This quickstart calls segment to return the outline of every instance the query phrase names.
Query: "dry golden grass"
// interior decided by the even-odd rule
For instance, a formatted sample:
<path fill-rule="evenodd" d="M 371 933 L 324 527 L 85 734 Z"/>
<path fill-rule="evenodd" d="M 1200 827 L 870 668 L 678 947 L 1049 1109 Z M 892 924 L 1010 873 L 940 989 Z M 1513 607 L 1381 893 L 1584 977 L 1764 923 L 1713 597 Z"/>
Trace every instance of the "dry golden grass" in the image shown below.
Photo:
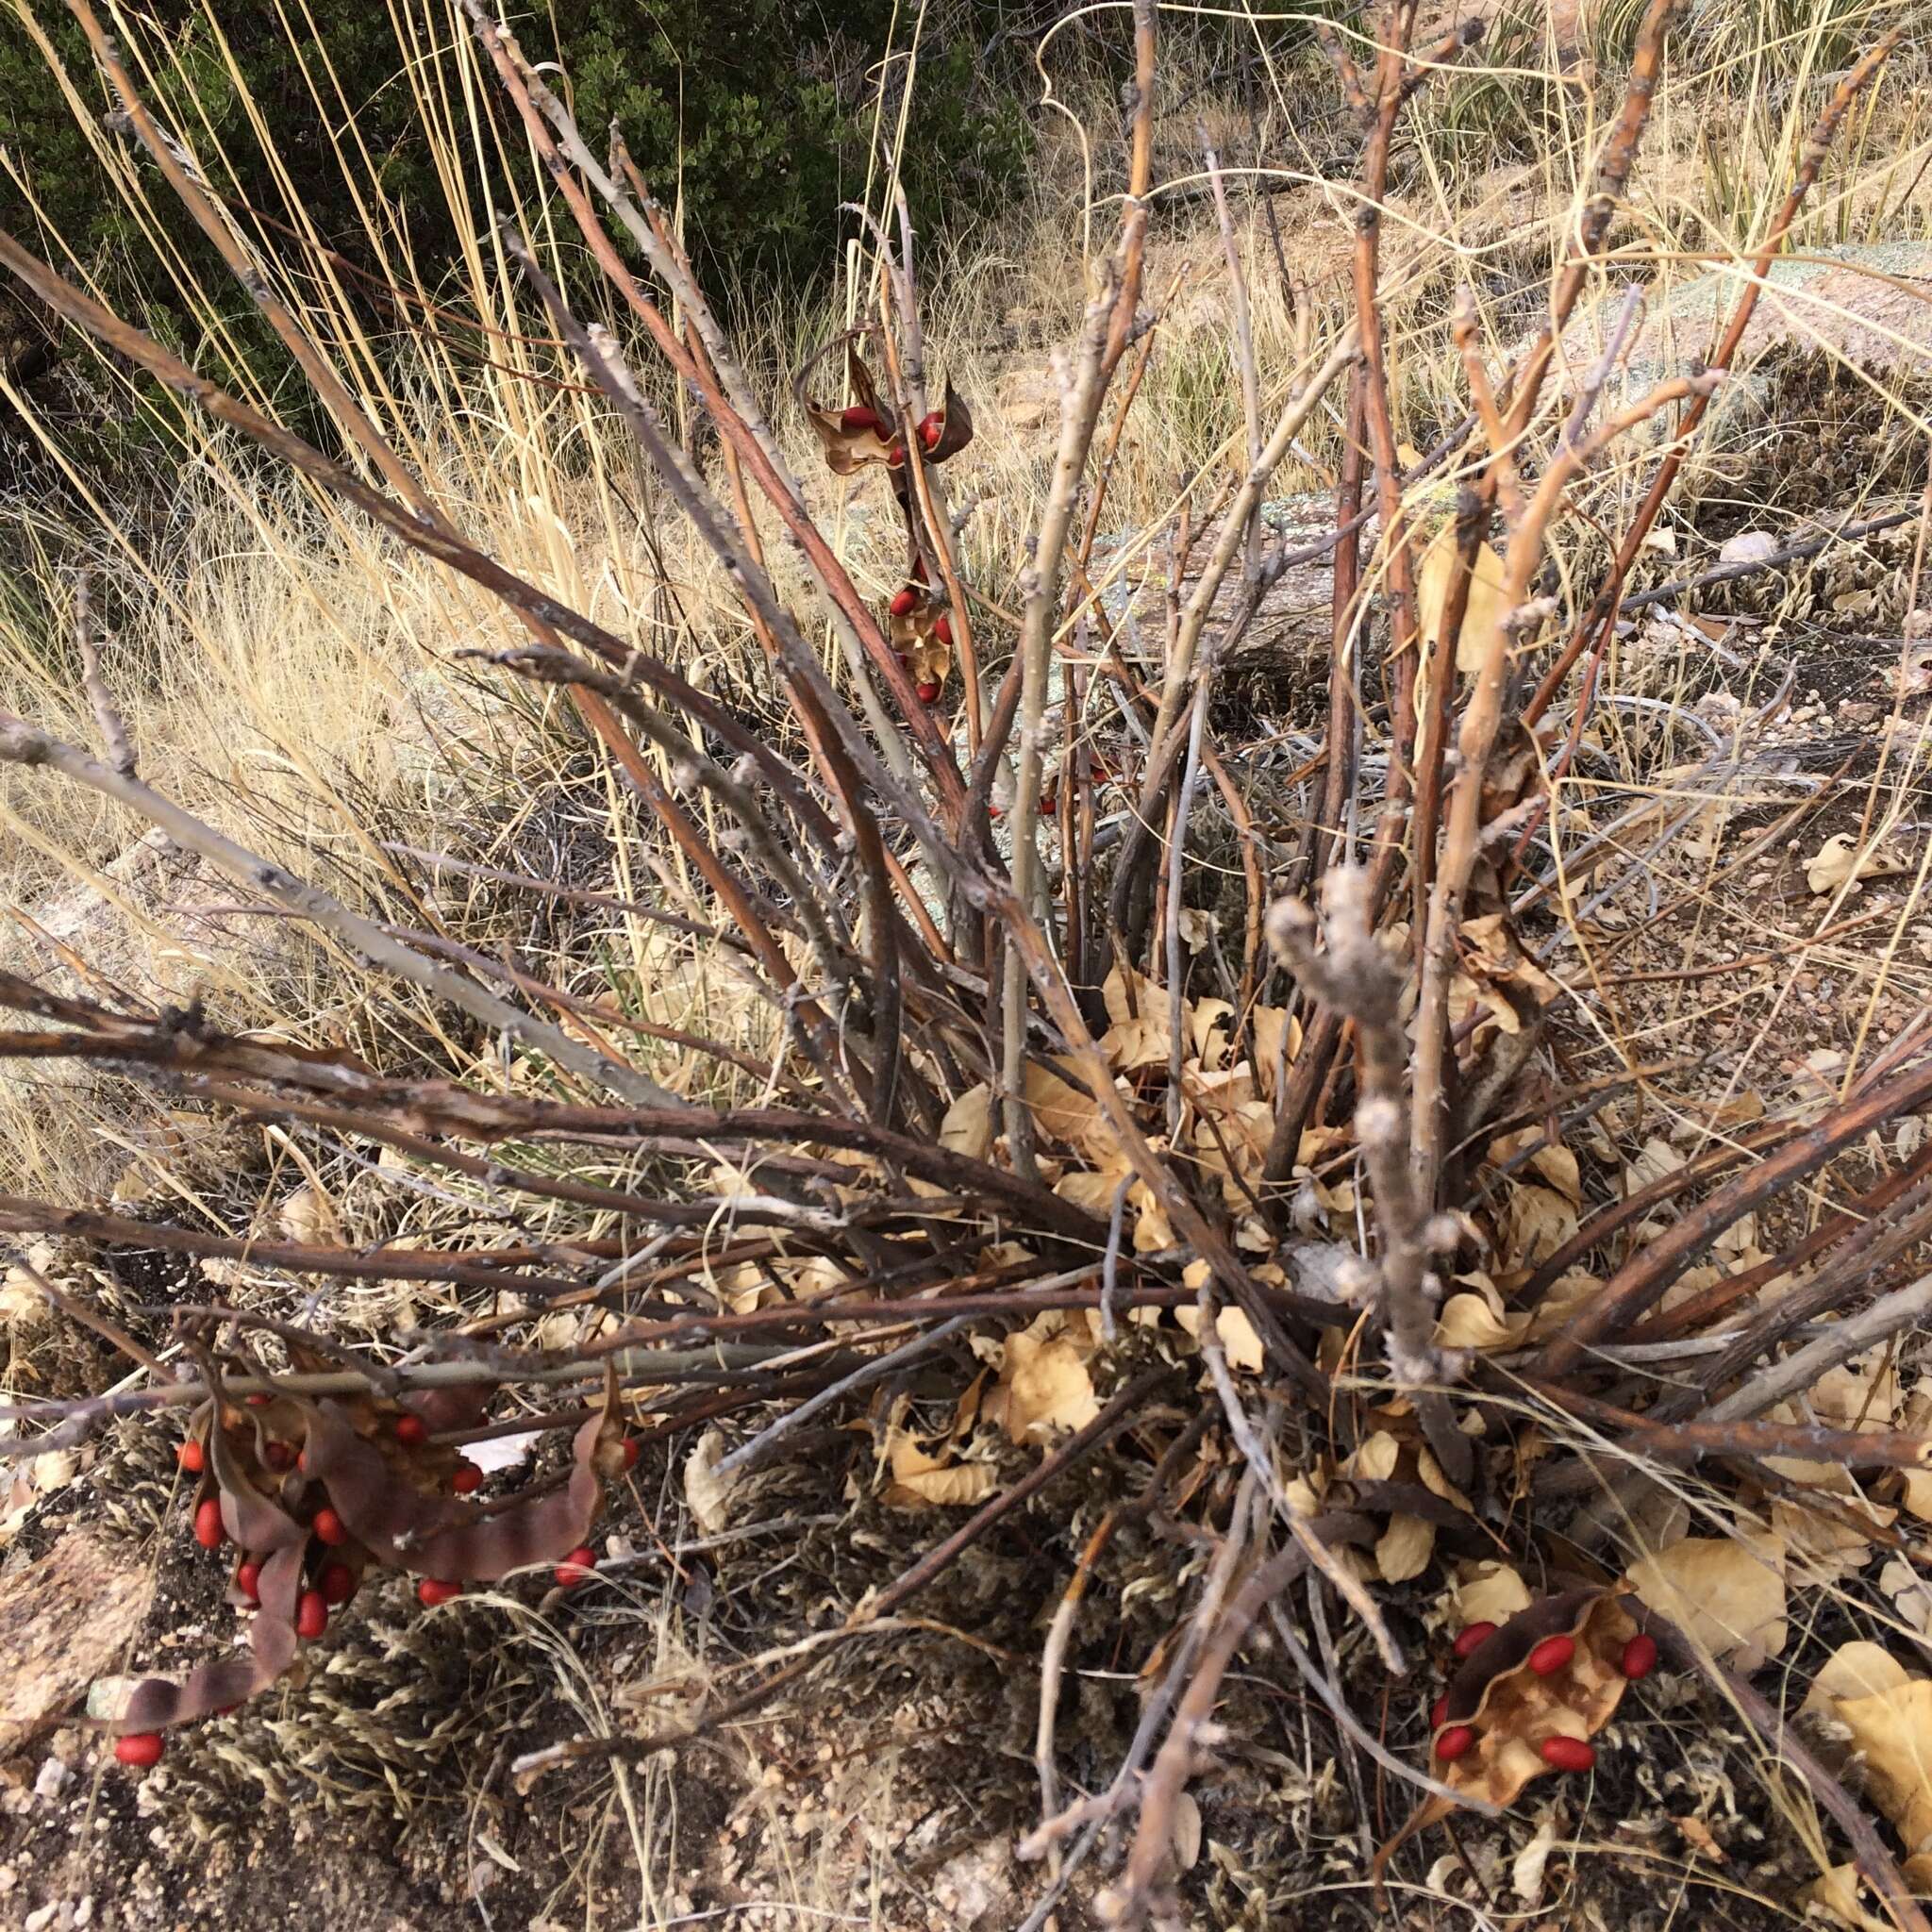
<path fill-rule="evenodd" d="M 446 847 L 450 811 L 499 802 L 473 859 L 514 846 L 520 804 L 588 754 L 556 709 L 466 671 L 458 655 L 513 641 L 499 608 L 293 485 L 276 483 L 198 419 L 176 420 L 181 454 L 164 548 L 125 534 L 110 482 L 68 469 L 80 521 L 42 532 L 39 561 L 0 616 L 0 704 L 82 738 L 92 730 L 65 632 L 75 560 L 91 558 L 122 613 L 108 663 L 147 775 L 194 811 L 300 872 L 326 865 L 333 889 L 460 937 L 478 895 L 456 888 L 423 906 L 382 840 Z M 361 407 L 391 432 L 463 528 L 503 562 L 739 699 L 756 702 L 763 668 L 729 588 L 552 351 L 533 345 L 479 207 L 464 263 L 433 283 L 371 190 L 370 255 L 436 319 L 402 365 L 370 342 L 359 304 L 325 255 L 311 257 L 306 316 Z M 1210 96 L 1163 125 L 1156 179 L 1178 210 L 1157 230 L 1147 282 L 1161 306 L 1157 342 L 1108 484 L 1098 581 L 1144 566 L 1184 503 L 1201 514 L 1241 465 L 1241 404 L 1228 336 L 1226 275 L 1193 124 L 1231 158 L 1267 145 L 1272 226 L 1236 167 L 1237 227 L 1264 388 L 1279 391 L 1345 304 L 1351 192 L 1320 158 L 1332 131 L 1325 75 L 1303 49 L 1282 57 L 1257 28 L 1266 83 L 1256 113 Z M 1506 9 L 1481 59 L 1444 78 L 1385 223 L 1398 423 L 1417 444 L 1457 411 L 1460 382 L 1445 327 L 1454 284 L 1476 289 L 1487 339 L 1498 353 L 1533 325 L 1613 88 L 1562 84 L 1568 22 Z M 1047 349 L 1075 327 L 1084 291 L 1068 266 L 1107 218 L 1112 107 L 1091 75 L 1047 116 L 1031 190 L 1001 223 L 927 251 L 928 358 L 974 404 L 980 435 L 954 475 L 969 576 L 1008 610 L 1051 466 L 1057 392 Z M 1665 290 L 1762 228 L 1829 61 L 1871 24 L 1870 8 L 1796 8 L 1699 9 L 1660 99 L 1625 229 L 1624 261 Z M 883 600 L 900 581 L 898 534 L 872 502 L 824 473 L 783 378 L 865 301 L 850 258 L 836 288 L 816 305 L 741 299 L 747 366 L 763 374 L 785 447 L 862 589 Z M 1925 96 L 1901 75 L 1855 132 L 1803 223 L 1801 247 L 1932 228 Z M 208 960 L 206 987 L 230 1019 L 376 1037 L 426 1017 L 407 994 L 369 995 L 325 945 L 283 935 L 269 974 L 252 958 Z M 94 884 L 139 830 L 109 808 L 11 779 L 0 791 L 0 903 L 31 912 L 71 878 Z M 560 984 L 654 995 L 653 1018 L 758 1036 L 741 993 L 686 950 L 621 919 L 598 962 L 558 961 Z M 100 1178 L 100 1152 L 16 1087 L 0 1087 L 8 1163 L 57 1193 Z M 472 48 L 403 8 L 423 55 L 408 73 L 430 136 L 449 162 L 482 138 L 456 105 Z M 159 233 L 153 184 L 95 125 L 75 91 L 106 175 L 149 232 Z M 1284 493 L 1325 485 L 1337 448 L 1333 415 L 1317 417 L 1275 486 Z M 620 891 L 667 863 L 633 845 L 614 786 L 596 776 Z M 1573 80 L 1617 59 L 1628 8 L 1589 11 Z M 178 291 L 219 330 L 225 304 L 164 254 Z M 105 367 L 97 378 L 109 408 L 156 408 Z M 500 157 L 486 157 L 508 210 L 541 233 L 538 210 L 508 189 Z M 164 919 L 142 908 L 128 914 L 150 944 L 165 945 Z M 368 157 L 341 148 L 340 165 L 367 186 Z M 169 58 L 136 35 L 136 57 Z M 276 216 L 303 224 L 293 195 Z"/>

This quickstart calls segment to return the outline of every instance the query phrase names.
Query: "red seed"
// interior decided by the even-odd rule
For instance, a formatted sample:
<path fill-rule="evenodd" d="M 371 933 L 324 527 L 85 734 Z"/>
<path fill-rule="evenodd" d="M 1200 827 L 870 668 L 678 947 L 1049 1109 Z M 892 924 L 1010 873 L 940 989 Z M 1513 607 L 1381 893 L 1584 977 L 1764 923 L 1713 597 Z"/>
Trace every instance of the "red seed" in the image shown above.
<path fill-rule="evenodd" d="M 922 704 L 930 705 L 940 697 L 941 688 L 939 682 L 932 680 L 925 680 L 916 684 L 916 693 Z"/>
<path fill-rule="evenodd" d="M 210 1496 L 203 1500 L 197 1507 L 194 1519 L 194 1540 L 205 1549 L 213 1550 L 219 1548 L 225 1538 L 219 1498 Z"/>
<path fill-rule="evenodd" d="M 192 1474 L 200 1474 L 206 1466 L 206 1452 L 201 1441 L 190 1440 L 182 1442 L 177 1449 L 177 1462 L 180 1468 Z"/>
<path fill-rule="evenodd" d="M 896 469 L 904 466 L 907 458 L 906 446 L 901 442 L 894 442 L 888 448 L 886 459 L 889 467 Z"/>
<path fill-rule="evenodd" d="M 1655 1640 L 1648 1635 L 1639 1634 L 1628 1641 L 1622 1653 L 1621 1669 L 1626 1678 L 1637 1680 L 1648 1675 L 1656 1667 L 1658 1659 L 1658 1647 Z"/>
<path fill-rule="evenodd" d="M 305 1450 L 297 1456 L 297 1467 L 299 1472 L 305 1474 L 308 1473 L 308 1460 Z"/>
<path fill-rule="evenodd" d="M 1448 1699 L 1445 1693 L 1436 1699 L 1430 1710 L 1429 1723 L 1432 1731 L 1440 1729 L 1446 1719 L 1448 1708 Z"/>
<path fill-rule="evenodd" d="M 1576 1646 L 1574 1639 L 1567 1635 L 1556 1635 L 1542 1641 L 1532 1649 L 1525 1660 L 1529 1668 L 1538 1676 L 1549 1676 L 1568 1667 L 1574 1657 Z"/>
<path fill-rule="evenodd" d="M 1592 1745 L 1584 1740 L 1564 1736 L 1553 1736 L 1544 1740 L 1540 1748 L 1540 1755 L 1546 1763 L 1559 1771 L 1575 1773 L 1588 1772 L 1595 1765 L 1595 1753 Z"/>
<path fill-rule="evenodd" d="M 848 432 L 866 430 L 877 431 L 883 428 L 882 420 L 876 411 L 865 406 L 851 406 L 841 411 L 841 427 Z"/>
<path fill-rule="evenodd" d="M 114 1741 L 114 1756 L 119 1762 L 135 1768 L 149 1769 L 160 1760 L 164 1750 L 164 1740 L 159 1733 L 135 1733 L 123 1735 Z"/>
<path fill-rule="evenodd" d="M 463 1593 L 463 1585 L 459 1582 L 425 1578 L 419 1582 L 416 1593 L 421 1604 L 432 1608 L 459 1596 Z"/>
<path fill-rule="evenodd" d="M 465 1463 L 452 1477 L 452 1488 L 458 1494 L 467 1494 L 475 1491 L 483 1482 L 483 1471 L 473 1464 Z"/>
<path fill-rule="evenodd" d="M 348 1541 L 348 1533 L 339 1515 L 330 1507 L 325 1507 L 317 1511 L 311 1524 L 312 1532 L 320 1541 L 330 1546 L 338 1546 Z"/>
<path fill-rule="evenodd" d="M 589 1583 L 594 1577 L 595 1553 L 589 1545 L 575 1548 L 555 1570 L 555 1579 L 559 1588 L 568 1590 Z"/>
<path fill-rule="evenodd" d="M 267 1393 L 263 1392 L 249 1393 L 245 1398 L 246 1406 L 258 1408 L 268 1406 L 271 1399 Z"/>
<path fill-rule="evenodd" d="M 427 1425 L 422 1417 L 411 1413 L 404 1413 L 397 1417 L 392 1425 L 392 1432 L 397 1441 L 407 1447 L 420 1447 L 427 1439 L 429 1433 Z"/>
<path fill-rule="evenodd" d="M 1040 802 L 1040 811 L 1046 816 L 1055 816 L 1057 811 L 1057 798 L 1052 794 L 1047 794 L 1042 796 Z"/>
<path fill-rule="evenodd" d="M 1465 1756 L 1475 1745 L 1476 1734 L 1470 1725 L 1457 1725 L 1441 1731 L 1436 1740 L 1435 1753 L 1439 1760 L 1455 1761 Z"/>
<path fill-rule="evenodd" d="M 237 1588 L 253 1603 L 259 1604 L 259 1587 L 260 1564 L 252 1560 L 242 1562 L 238 1568 L 235 1580 Z"/>
<path fill-rule="evenodd" d="M 291 1444 L 280 1441 L 272 1441 L 265 1446 L 264 1458 L 270 1468 L 278 1472 L 287 1472 L 296 1460 L 296 1453 Z"/>
<path fill-rule="evenodd" d="M 303 1592 L 299 1600 L 296 1623 L 297 1634 L 305 1640 L 312 1640 L 323 1635 L 327 1624 L 328 1606 L 320 1590 L 310 1590 Z"/>
<path fill-rule="evenodd" d="M 625 1471 L 630 1471 L 636 1467 L 640 1454 L 640 1445 L 636 1438 L 626 1437 L 622 1441 L 622 1450 Z"/>
<path fill-rule="evenodd" d="M 1486 1621 L 1476 1623 L 1465 1627 L 1457 1637 L 1453 1645 L 1453 1653 L 1459 1659 L 1467 1659 L 1498 1627 L 1496 1623 Z"/>
<path fill-rule="evenodd" d="M 348 1565 L 335 1561 L 323 1570 L 318 1580 L 318 1589 L 325 1603 L 332 1607 L 344 1604 L 356 1593 L 357 1578 Z"/>
<path fill-rule="evenodd" d="M 923 446 L 928 451 L 934 450 L 944 433 L 945 424 L 943 414 L 939 411 L 931 411 L 918 425 L 918 434 Z"/>
<path fill-rule="evenodd" d="M 895 593 L 890 603 L 890 613 L 896 618 L 902 618 L 908 615 L 915 608 L 919 599 L 917 590 L 908 585 Z"/>
<path fill-rule="evenodd" d="M 934 624 L 932 635 L 941 643 L 950 648 L 953 642 L 953 635 L 949 616 L 941 614 Z"/>

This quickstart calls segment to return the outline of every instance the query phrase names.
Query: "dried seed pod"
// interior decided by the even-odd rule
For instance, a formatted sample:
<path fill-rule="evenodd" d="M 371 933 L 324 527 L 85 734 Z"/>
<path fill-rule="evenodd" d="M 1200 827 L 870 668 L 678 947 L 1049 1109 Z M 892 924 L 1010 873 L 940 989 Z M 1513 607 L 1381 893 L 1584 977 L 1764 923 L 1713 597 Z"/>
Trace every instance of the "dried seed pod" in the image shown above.
<path fill-rule="evenodd" d="M 1542 1600 L 1465 1643 L 1481 1626 L 1463 1632 L 1456 1647 L 1463 1658 L 1432 1714 L 1432 1757 L 1439 1779 L 1455 1791 L 1498 1807 L 1510 1805 L 1529 1782 L 1555 1770 L 1587 1770 L 1596 1759 L 1588 1740 L 1610 1721 L 1632 1677 L 1624 1665 L 1639 1632 L 1615 1594 L 1591 1587 Z M 1376 1884 L 1390 1857 L 1411 1834 L 1443 1819 L 1455 1808 L 1454 1799 L 1431 1796 L 1374 1857 Z"/>

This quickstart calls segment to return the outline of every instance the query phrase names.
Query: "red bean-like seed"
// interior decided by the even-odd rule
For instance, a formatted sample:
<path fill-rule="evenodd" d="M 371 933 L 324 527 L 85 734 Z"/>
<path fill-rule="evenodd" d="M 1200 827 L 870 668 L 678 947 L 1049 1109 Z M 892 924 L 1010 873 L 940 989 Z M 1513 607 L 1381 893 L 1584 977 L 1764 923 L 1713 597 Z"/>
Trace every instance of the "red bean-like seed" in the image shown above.
<path fill-rule="evenodd" d="M 841 410 L 841 427 L 849 432 L 867 430 L 878 431 L 883 427 L 882 420 L 876 411 L 864 406 L 853 406 Z"/>
<path fill-rule="evenodd" d="M 1448 1699 L 1445 1693 L 1436 1699 L 1430 1710 L 1429 1723 L 1432 1731 L 1440 1729 L 1446 1719 L 1448 1708 Z"/>
<path fill-rule="evenodd" d="M 923 704 L 931 705 L 940 697 L 941 688 L 939 682 L 931 679 L 919 682 L 915 688 L 917 696 Z"/>
<path fill-rule="evenodd" d="M 258 1408 L 268 1406 L 271 1399 L 267 1393 L 263 1392 L 249 1393 L 245 1398 L 246 1406 Z"/>
<path fill-rule="evenodd" d="M 948 648 L 953 645 L 953 633 L 949 615 L 941 614 L 935 622 L 932 634 L 936 641 Z"/>
<path fill-rule="evenodd" d="M 319 1541 L 328 1546 L 338 1546 L 348 1541 L 348 1531 L 336 1511 L 331 1507 L 325 1507 L 317 1511 L 311 1524 L 312 1532 Z"/>
<path fill-rule="evenodd" d="M 1476 1734 L 1469 1725 L 1456 1725 L 1441 1732 L 1436 1740 L 1435 1755 L 1441 1761 L 1452 1762 L 1463 1757 L 1475 1745 Z"/>
<path fill-rule="evenodd" d="M 325 1567 L 318 1579 L 318 1589 L 325 1603 L 332 1607 L 347 1603 L 356 1592 L 357 1579 L 354 1573 L 346 1563 L 335 1562 Z"/>
<path fill-rule="evenodd" d="M 945 425 L 942 414 L 938 411 L 931 411 L 918 425 L 918 433 L 923 446 L 928 451 L 934 450 L 943 435 Z"/>
<path fill-rule="evenodd" d="M 1494 1622 L 1483 1621 L 1467 1625 L 1457 1637 L 1453 1645 L 1453 1653 L 1459 1659 L 1466 1659 L 1499 1627 Z"/>
<path fill-rule="evenodd" d="M 206 1468 L 206 1452 L 203 1443 L 197 1440 L 189 1440 L 182 1442 L 177 1449 L 177 1462 L 181 1469 L 192 1474 L 199 1474 Z"/>
<path fill-rule="evenodd" d="M 1658 1646 L 1654 1639 L 1643 1633 L 1630 1639 L 1624 1647 L 1620 1660 L 1622 1672 L 1626 1678 L 1637 1680 L 1648 1675 L 1656 1667 L 1658 1660 Z"/>
<path fill-rule="evenodd" d="M 452 1477 L 451 1487 L 456 1493 L 466 1494 L 474 1492 L 483 1482 L 483 1471 L 474 1464 L 464 1463 Z"/>
<path fill-rule="evenodd" d="M 1549 1676 L 1568 1667 L 1574 1657 L 1576 1646 L 1574 1638 L 1567 1635 L 1556 1635 L 1542 1641 L 1532 1649 L 1526 1659 L 1529 1669 L 1538 1676 Z"/>
<path fill-rule="evenodd" d="M 888 448 L 886 460 L 890 468 L 898 469 L 905 465 L 907 458 L 906 447 L 903 442 L 894 442 Z"/>
<path fill-rule="evenodd" d="M 277 1472 L 287 1472 L 296 1461 L 296 1452 L 291 1444 L 280 1441 L 272 1441 L 265 1446 L 264 1459 L 270 1468 Z"/>
<path fill-rule="evenodd" d="M 1595 1753 L 1592 1745 L 1584 1740 L 1559 1735 L 1546 1738 L 1540 1747 L 1540 1755 L 1547 1764 L 1559 1771 L 1574 1773 L 1591 1771 L 1595 1763 Z"/>
<path fill-rule="evenodd" d="M 416 1592 L 420 1602 L 427 1607 L 435 1607 L 463 1594 L 463 1586 L 460 1582 L 425 1578 L 419 1582 Z"/>
<path fill-rule="evenodd" d="M 891 615 L 898 619 L 907 616 L 916 608 L 919 600 L 918 591 L 908 585 L 893 594 L 889 607 Z"/>
<path fill-rule="evenodd" d="M 237 1588 L 253 1603 L 259 1604 L 259 1587 L 260 1564 L 252 1560 L 242 1562 L 239 1567 L 235 1578 Z"/>
<path fill-rule="evenodd" d="M 212 1550 L 219 1548 L 225 1538 L 219 1498 L 210 1496 L 204 1499 L 197 1507 L 194 1519 L 194 1539 L 204 1549 Z"/>
<path fill-rule="evenodd" d="M 622 1447 L 625 1470 L 627 1472 L 635 1468 L 640 1455 L 640 1445 L 636 1438 L 627 1436 L 623 1441 Z"/>
<path fill-rule="evenodd" d="M 575 1589 L 594 1579 L 595 1553 L 588 1544 L 575 1548 L 554 1571 L 555 1582 L 562 1589 Z"/>
<path fill-rule="evenodd" d="M 114 1741 L 114 1756 L 121 1764 L 142 1769 L 150 1768 L 158 1762 L 164 1752 L 164 1739 L 159 1733 L 134 1733 L 123 1735 Z"/>
<path fill-rule="evenodd" d="M 327 1624 L 328 1605 L 319 1590 L 308 1590 L 302 1593 L 298 1603 L 296 1624 L 298 1635 L 306 1640 L 313 1640 L 323 1635 Z"/>
<path fill-rule="evenodd" d="M 392 1427 L 395 1439 L 406 1447 L 420 1447 L 427 1439 L 429 1432 L 426 1423 L 420 1416 L 406 1412 L 395 1419 Z"/>

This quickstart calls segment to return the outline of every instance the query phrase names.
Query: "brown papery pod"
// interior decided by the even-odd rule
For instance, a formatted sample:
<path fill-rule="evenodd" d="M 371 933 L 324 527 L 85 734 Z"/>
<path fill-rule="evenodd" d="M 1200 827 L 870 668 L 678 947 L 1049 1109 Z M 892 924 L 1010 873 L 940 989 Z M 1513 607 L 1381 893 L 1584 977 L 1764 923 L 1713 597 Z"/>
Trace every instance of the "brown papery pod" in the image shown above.
<path fill-rule="evenodd" d="M 299 1645 L 295 1624 L 308 1529 L 256 1488 L 242 1458 L 233 1452 L 226 1430 L 218 1425 L 208 1429 L 209 1474 L 219 1493 L 225 1528 L 235 1543 L 259 1560 L 258 1608 L 252 1622 L 249 1655 L 221 1658 L 194 1670 L 183 1679 L 148 1678 L 136 1685 L 108 1728 L 116 1735 L 159 1731 L 243 1702 L 280 1678 L 294 1660 Z M 210 1380 L 217 1389 L 217 1414 L 236 1412 L 219 1395 L 219 1384 Z"/>
<path fill-rule="evenodd" d="M 1443 1700 L 1441 1722 L 1431 1730 L 1429 1772 L 1457 1793 L 1500 1807 L 1509 1806 L 1528 1784 L 1557 1769 L 1541 1756 L 1545 1740 L 1559 1738 L 1587 1740 L 1611 1720 L 1627 1687 L 1622 1658 L 1637 1627 L 1615 1595 L 1594 1588 L 1577 1590 L 1531 1604 L 1491 1635 L 1454 1673 Z M 1457 1807 L 1451 1799 L 1432 1794 L 1374 1857 L 1374 1874 L 1378 1892 L 1387 1860 L 1407 1838 L 1447 1817 Z M 1530 1667 L 1531 1655 L 1555 1637 L 1574 1640 L 1574 1654 L 1562 1667 L 1541 1675 Z M 1467 1728 L 1474 1741 L 1453 1761 L 1437 1755 L 1444 1734 Z"/>
<path fill-rule="evenodd" d="M 856 401 L 845 408 L 827 407 L 805 395 L 802 387 L 795 385 L 797 398 L 819 437 L 828 466 L 838 475 L 848 475 L 868 465 L 889 464 L 891 449 L 898 447 L 904 461 L 904 447 L 891 409 L 882 404 L 870 373 L 849 340 L 846 352 L 847 383 Z"/>
<path fill-rule="evenodd" d="M 602 1477 L 621 1470 L 623 1425 L 613 1370 L 609 1370 L 601 1412 L 581 1426 L 575 1437 L 572 1470 L 565 1485 L 483 1515 L 458 1498 L 424 1492 L 401 1479 L 383 1451 L 353 1428 L 344 1410 L 331 1400 L 319 1403 L 309 1427 L 307 1453 L 308 1474 L 322 1483 L 347 1529 L 378 1561 L 416 1574 L 447 1581 L 495 1581 L 522 1568 L 556 1562 L 584 1542 L 602 1499 Z"/>
<path fill-rule="evenodd" d="M 949 379 L 946 384 L 943 402 L 940 409 L 934 413 L 940 417 L 941 431 L 931 447 L 924 452 L 926 462 L 940 464 L 965 447 L 973 439 L 974 427 L 970 411 Z"/>

